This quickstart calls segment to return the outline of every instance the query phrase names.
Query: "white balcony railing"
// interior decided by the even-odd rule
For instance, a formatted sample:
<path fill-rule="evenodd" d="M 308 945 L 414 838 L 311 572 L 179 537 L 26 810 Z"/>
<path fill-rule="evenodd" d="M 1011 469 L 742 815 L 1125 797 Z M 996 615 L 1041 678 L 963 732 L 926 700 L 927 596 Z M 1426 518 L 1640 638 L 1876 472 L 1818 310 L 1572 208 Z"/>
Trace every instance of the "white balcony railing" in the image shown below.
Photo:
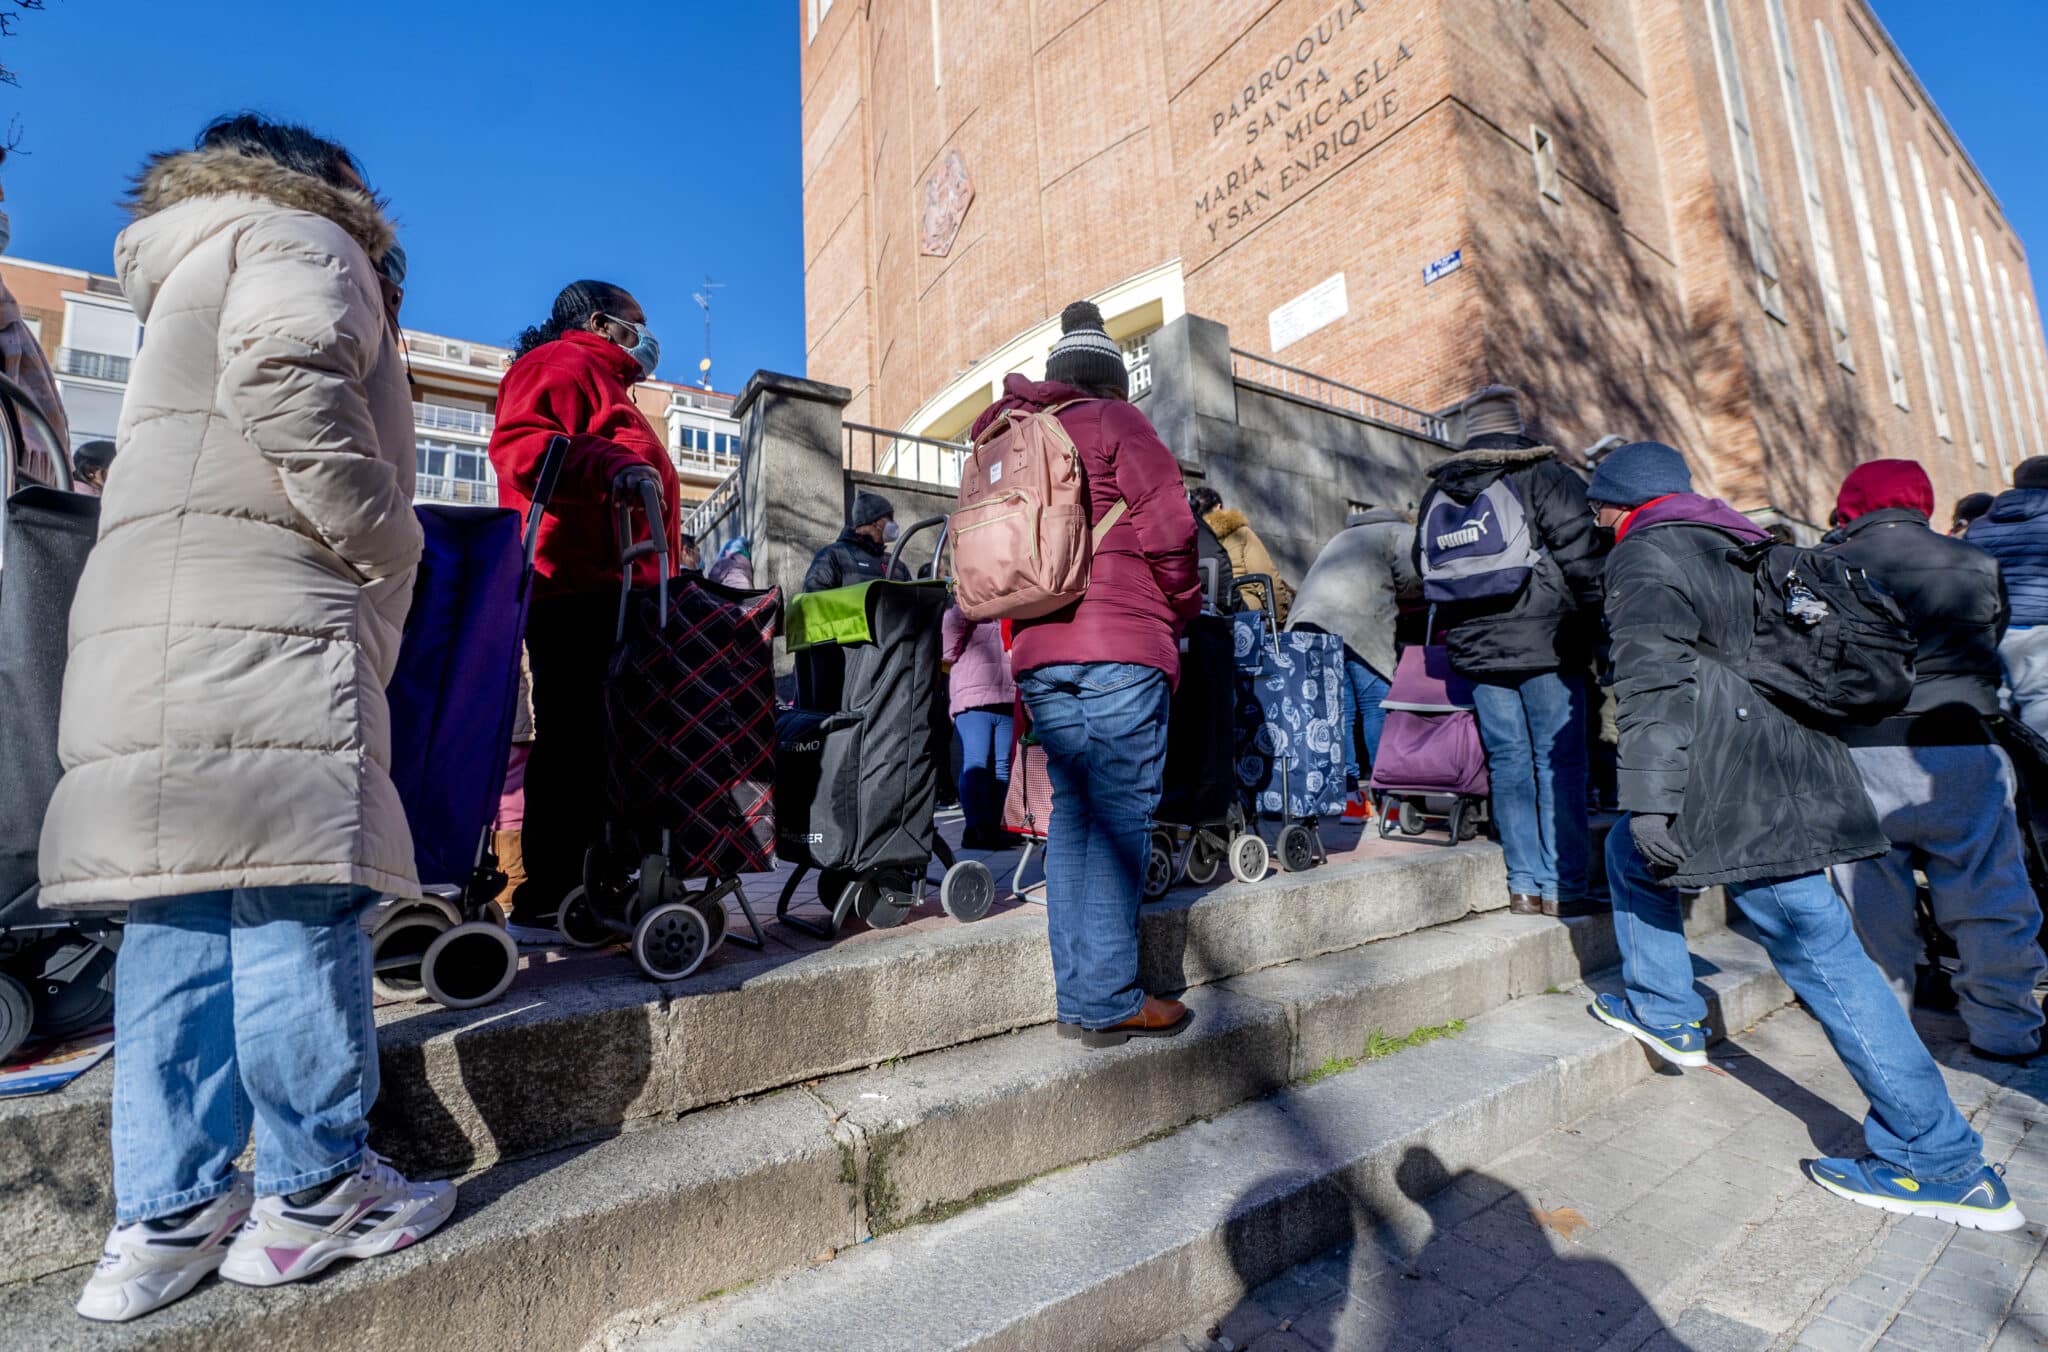
<path fill-rule="evenodd" d="M 413 406 L 416 427 L 423 429 L 453 432 L 482 437 L 490 437 L 495 421 L 492 415 L 476 410 L 415 402 Z"/>
<path fill-rule="evenodd" d="M 419 476 L 416 480 L 414 497 L 416 501 L 428 501 L 491 506 L 497 505 L 497 487 L 495 483 L 433 476 Z"/>
<path fill-rule="evenodd" d="M 70 348 L 59 348 L 58 370 L 62 374 L 126 384 L 133 359 L 128 357 Z"/>

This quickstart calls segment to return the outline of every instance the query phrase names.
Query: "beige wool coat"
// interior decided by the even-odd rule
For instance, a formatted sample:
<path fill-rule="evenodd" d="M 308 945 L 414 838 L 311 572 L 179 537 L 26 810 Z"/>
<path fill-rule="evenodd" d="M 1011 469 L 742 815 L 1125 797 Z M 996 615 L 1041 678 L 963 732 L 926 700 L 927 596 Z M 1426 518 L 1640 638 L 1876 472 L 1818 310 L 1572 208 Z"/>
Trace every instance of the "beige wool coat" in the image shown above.
<path fill-rule="evenodd" d="M 46 817 L 39 853 L 44 905 L 98 907 L 182 894 L 299 884 L 354 884 L 394 893 L 416 893 L 411 835 L 391 778 L 386 684 L 393 671 L 423 540 L 410 504 L 415 471 L 408 377 L 372 262 L 391 246 L 393 231 L 373 198 L 228 150 L 160 156 L 138 184 L 135 221 L 116 242 L 117 272 L 147 335 L 131 372 L 99 533 L 72 611 L 58 750 L 65 770 Z"/>

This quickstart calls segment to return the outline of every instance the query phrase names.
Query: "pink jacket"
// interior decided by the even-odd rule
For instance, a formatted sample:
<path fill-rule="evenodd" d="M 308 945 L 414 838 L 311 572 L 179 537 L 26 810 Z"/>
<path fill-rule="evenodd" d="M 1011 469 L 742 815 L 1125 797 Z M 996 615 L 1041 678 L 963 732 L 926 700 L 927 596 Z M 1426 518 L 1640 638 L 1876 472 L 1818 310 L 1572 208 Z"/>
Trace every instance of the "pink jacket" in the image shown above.
<path fill-rule="evenodd" d="M 965 710 L 1001 704 L 1006 710 L 1014 703 L 1015 687 L 1011 674 L 1009 655 L 1002 646 L 1001 625 L 998 621 L 968 622 L 955 604 L 944 613 L 942 636 L 942 659 L 952 666 L 949 683 L 949 713 L 956 717 Z"/>

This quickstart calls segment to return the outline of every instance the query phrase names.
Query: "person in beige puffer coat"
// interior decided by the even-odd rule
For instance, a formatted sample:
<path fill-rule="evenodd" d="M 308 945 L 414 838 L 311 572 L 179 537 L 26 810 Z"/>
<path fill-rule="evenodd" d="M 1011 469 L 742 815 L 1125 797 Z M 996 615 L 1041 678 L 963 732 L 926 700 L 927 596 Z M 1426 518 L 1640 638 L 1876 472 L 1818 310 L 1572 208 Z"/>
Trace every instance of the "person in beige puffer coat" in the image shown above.
<path fill-rule="evenodd" d="M 42 901 L 49 906 L 127 909 L 117 973 L 113 1152 L 118 1222 L 78 1307 L 88 1318 L 131 1319 L 183 1294 L 209 1271 L 256 1285 L 298 1280 L 340 1257 L 388 1252 L 434 1229 L 453 1209 L 449 1184 L 407 1184 L 367 1149 L 366 1115 L 378 1089 L 363 913 L 379 892 L 416 893 L 410 832 L 391 778 L 386 682 L 394 669 L 423 537 L 410 503 L 415 467 L 408 376 L 378 274 L 394 233 L 347 151 L 302 129 L 246 114 L 210 125 L 194 150 L 154 156 L 138 180 L 115 256 L 124 291 L 147 332 L 127 392 L 99 535 L 74 601 L 59 740 L 63 772 L 41 838 Z M 254 1121 L 255 1179 L 235 1168 Z"/>

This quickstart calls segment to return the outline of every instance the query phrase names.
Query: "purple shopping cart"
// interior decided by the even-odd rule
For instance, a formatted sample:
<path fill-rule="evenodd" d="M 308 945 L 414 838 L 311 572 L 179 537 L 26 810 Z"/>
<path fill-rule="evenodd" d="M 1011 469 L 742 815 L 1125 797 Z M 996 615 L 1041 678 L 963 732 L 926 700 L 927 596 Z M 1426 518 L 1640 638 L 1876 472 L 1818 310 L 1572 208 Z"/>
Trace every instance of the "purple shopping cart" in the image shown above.
<path fill-rule="evenodd" d="M 1388 695 L 1380 702 L 1387 715 L 1370 780 L 1382 837 L 1390 836 L 1397 827 L 1405 835 L 1421 835 L 1431 820 L 1445 821 L 1452 843 L 1475 838 L 1488 815 L 1490 787 L 1484 751 L 1473 710 L 1471 683 L 1453 672 L 1445 646 L 1413 645 L 1401 653 Z"/>

